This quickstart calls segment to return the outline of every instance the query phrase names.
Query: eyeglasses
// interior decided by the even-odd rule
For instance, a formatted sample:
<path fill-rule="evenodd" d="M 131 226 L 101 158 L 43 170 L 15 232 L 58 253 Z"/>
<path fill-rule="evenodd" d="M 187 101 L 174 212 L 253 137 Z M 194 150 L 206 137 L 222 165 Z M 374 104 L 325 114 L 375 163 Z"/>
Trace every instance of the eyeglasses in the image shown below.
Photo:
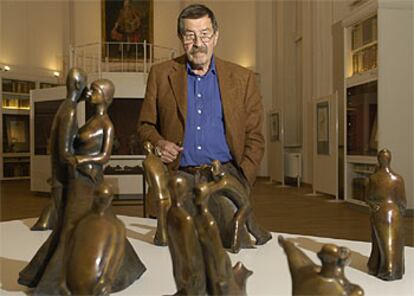
<path fill-rule="evenodd" d="M 210 34 L 207 32 L 202 32 L 199 34 L 197 34 L 193 32 L 186 32 L 186 33 L 182 35 L 184 43 L 188 44 L 193 43 L 196 41 L 196 38 L 199 38 L 203 43 L 207 43 L 212 39 L 215 34 L 215 32 L 214 32 Z"/>

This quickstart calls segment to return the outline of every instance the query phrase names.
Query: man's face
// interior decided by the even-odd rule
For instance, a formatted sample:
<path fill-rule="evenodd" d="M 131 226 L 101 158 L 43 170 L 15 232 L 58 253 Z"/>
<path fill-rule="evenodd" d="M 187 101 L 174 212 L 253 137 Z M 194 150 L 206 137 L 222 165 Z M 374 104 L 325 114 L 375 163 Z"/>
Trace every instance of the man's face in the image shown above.
<path fill-rule="evenodd" d="M 187 56 L 188 60 L 192 65 L 196 69 L 209 65 L 212 56 L 218 39 L 218 31 L 214 32 L 211 20 L 207 15 L 203 17 L 198 19 L 184 19 L 184 29 L 183 36 L 180 37 L 183 43 L 183 47 Z"/>

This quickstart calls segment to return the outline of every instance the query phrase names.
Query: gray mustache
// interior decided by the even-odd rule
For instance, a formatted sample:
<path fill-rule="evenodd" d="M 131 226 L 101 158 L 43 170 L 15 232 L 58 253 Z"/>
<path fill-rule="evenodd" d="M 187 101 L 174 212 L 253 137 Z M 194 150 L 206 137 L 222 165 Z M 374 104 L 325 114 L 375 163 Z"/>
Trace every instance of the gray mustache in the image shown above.
<path fill-rule="evenodd" d="M 208 49 L 207 51 L 207 47 L 204 46 L 196 47 L 193 46 L 191 50 L 190 49 L 190 54 L 203 53 L 207 53 Z"/>

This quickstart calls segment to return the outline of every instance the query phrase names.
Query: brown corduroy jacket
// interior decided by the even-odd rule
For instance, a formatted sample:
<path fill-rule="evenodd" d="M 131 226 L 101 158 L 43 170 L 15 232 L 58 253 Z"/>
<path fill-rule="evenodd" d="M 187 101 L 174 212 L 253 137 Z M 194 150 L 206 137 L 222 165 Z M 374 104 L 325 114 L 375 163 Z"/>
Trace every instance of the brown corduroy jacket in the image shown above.
<path fill-rule="evenodd" d="M 221 60 L 215 56 L 215 63 L 218 79 L 223 109 L 226 135 L 228 145 L 235 163 L 241 168 L 250 185 L 253 185 L 264 151 L 264 138 L 262 133 L 263 115 L 263 108 L 259 91 L 254 73 L 249 70 L 235 64 Z M 187 108 L 187 76 L 185 55 L 175 59 L 152 66 L 148 77 L 146 93 L 139 117 L 138 128 L 138 135 L 141 142 L 150 141 L 154 146 L 161 138 L 176 143 L 183 142 Z M 179 158 L 167 166 L 170 171 L 177 170 L 179 165 Z"/>

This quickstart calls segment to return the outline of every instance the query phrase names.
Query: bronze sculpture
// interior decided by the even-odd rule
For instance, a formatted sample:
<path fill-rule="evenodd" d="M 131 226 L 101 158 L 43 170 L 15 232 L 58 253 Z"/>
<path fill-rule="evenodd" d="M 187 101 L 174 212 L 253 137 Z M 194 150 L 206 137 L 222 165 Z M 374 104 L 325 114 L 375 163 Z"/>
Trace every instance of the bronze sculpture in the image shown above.
<path fill-rule="evenodd" d="M 108 108 L 112 101 L 115 86 L 109 80 L 101 79 L 92 83 L 91 87 L 90 100 L 95 106 L 96 113 L 75 134 L 75 140 L 63 139 L 64 144 L 74 150 L 75 154 L 65 171 L 65 182 L 67 186 L 64 198 L 59 208 L 58 223 L 47 240 L 41 247 L 28 265 L 20 272 L 18 282 L 29 287 L 36 287 L 34 295 L 64 294 L 67 290 L 66 283 L 64 258 L 66 257 L 72 233 L 78 222 L 88 213 L 92 206 L 94 197 L 94 190 L 103 182 L 103 166 L 109 159 L 113 142 L 114 132 L 112 123 L 107 113 Z M 111 291 L 118 291 L 123 289 L 140 277 L 146 268 L 139 259 L 128 240 L 125 241 L 124 255 L 120 268 L 111 286 Z"/>
<path fill-rule="evenodd" d="M 73 232 L 70 242 L 69 248 L 65 255 L 65 263 L 66 281 L 67 287 L 71 294 L 78 295 L 108 295 L 112 290 L 112 284 L 116 275 L 119 271 L 123 258 L 126 239 L 126 232 L 124 224 L 113 214 L 110 206 L 113 196 L 110 186 L 103 182 L 96 190 L 96 196 L 91 210 L 77 224 Z"/>
<path fill-rule="evenodd" d="M 156 201 L 158 210 L 157 230 L 154 239 L 154 244 L 162 246 L 167 246 L 167 230 L 166 219 L 168 210 L 171 205 L 171 199 L 168 187 L 169 174 L 167 169 L 159 157 L 154 154 L 154 146 L 149 142 L 144 143 L 144 148 L 147 152 L 147 156 L 143 163 L 144 172 L 145 178 L 149 185 L 148 192 L 148 199 L 152 199 Z"/>
<path fill-rule="evenodd" d="M 402 177 L 392 171 L 390 167 L 391 153 L 388 149 L 383 149 L 378 154 L 379 167 L 374 174 L 369 177 L 369 193 L 366 201 L 370 208 L 370 213 L 372 240 L 372 249 L 368 264 L 369 273 L 384 280 L 393 280 L 402 279 L 404 272 L 404 228 L 403 221 L 407 202 L 405 196 L 404 181 Z"/>
<path fill-rule="evenodd" d="M 183 201 L 189 191 L 189 185 L 187 179 L 177 176 L 171 176 L 169 183 L 169 190 L 171 191 L 172 203 L 167 216 L 167 221 L 168 245 L 172 260 L 173 266 L 173 273 L 177 288 L 177 295 L 205 295 L 206 289 L 206 273 L 202 250 L 198 238 L 193 219 L 183 207 Z"/>
<path fill-rule="evenodd" d="M 87 74 L 81 69 L 77 68 L 73 68 L 68 72 L 66 83 L 67 93 L 67 97 L 61 104 L 53 120 L 50 136 L 50 144 L 51 166 L 52 177 L 48 180 L 51 185 L 51 193 L 52 199 L 49 205 L 45 207 L 36 223 L 32 226 L 31 230 L 43 230 L 52 229 L 56 226 L 59 213 L 61 212 L 61 200 L 66 198 L 68 183 L 67 185 L 69 167 L 74 161 L 74 141 L 78 130 L 77 115 L 77 104 L 87 96 Z"/>
<path fill-rule="evenodd" d="M 220 229 L 220 234 L 225 248 L 229 248 L 231 252 L 236 253 L 239 251 L 243 243 L 243 233 L 250 233 L 256 238 L 256 244 L 263 244 L 271 239 L 271 234 L 260 226 L 255 220 L 250 203 L 250 199 L 246 190 L 236 178 L 230 174 L 225 172 L 220 162 L 216 160 L 212 162 L 211 170 L 214 180 L 198 188 L 198 190 L 202 190 L 205 194 L 212 195 L 217 199 L 222 198 L 227 198 L 233 203 L 236 208 L 235 214 L 234 211 L 228 212 L 228 213 L 233 215 L 230 217 L 215 217 Z M 251 243 L 244 243 L 243 247 L 252 247 Z M 231 228 L 227 227 L 230 224 Z"/>
<path fill-rule="evenodd" d="M 176 295 L 246 295 L 246 280 L 252 273 L 239 262 L 232 269 L 230 259 L 226 252 L 223 248 L 218 227 L 213 217 L 208 210 L 208 199 L 211 195 L 207 184 L 201 184 L 195 187 L 195 199 L 196 213 L 193 218 L 183 206 L 183 201 L 192 195 L 191 186 L 187 179 L 178 175 L 170 177 L 169 186 L 171 192 L 172 204 L 167 216 L 168 234 L 168 244 L 173 264 L 173 268 L 177 289 Z"/>
<path fill-rule="evenodd" d="M 215 220 L 208 210 L 208 200 L 214 190 L 210 189 L 210 186 L 214 187 L 216 184 L 207 183 L 209 184 L 200 184 L 195 187 L 195 203 L 197 212 L 194 218 L 195 224 L 204 258 L 207 278 L 207 290 L 210 295 L 246 295 L 246 280 L 252 273 L 243 266 L 240 262 L 235 265 L 233 270 L 230 259 L 223 247 L 218 226 Z M 241 214 L 240 221 L 244 222 L 243 214 Z"/>
<path fill-rule="evenodd" d="M 352 283 L 345 277 L 344 270 L 345 266 L 349 264 L 350 260 L 350 253 L 349 249 L 331 244 L 325 244 L 318 253 L 318 258 L 322 261 L 322 266 L 316 265 L 297 247 L 291 242 L 283 238 L 283 236 L 279 236 L 278 239 L 287 256 L 290 271 L 292 279 L 292 295 L 349 296 L 358 296 L 365 295 L 361 287 Z"/>

